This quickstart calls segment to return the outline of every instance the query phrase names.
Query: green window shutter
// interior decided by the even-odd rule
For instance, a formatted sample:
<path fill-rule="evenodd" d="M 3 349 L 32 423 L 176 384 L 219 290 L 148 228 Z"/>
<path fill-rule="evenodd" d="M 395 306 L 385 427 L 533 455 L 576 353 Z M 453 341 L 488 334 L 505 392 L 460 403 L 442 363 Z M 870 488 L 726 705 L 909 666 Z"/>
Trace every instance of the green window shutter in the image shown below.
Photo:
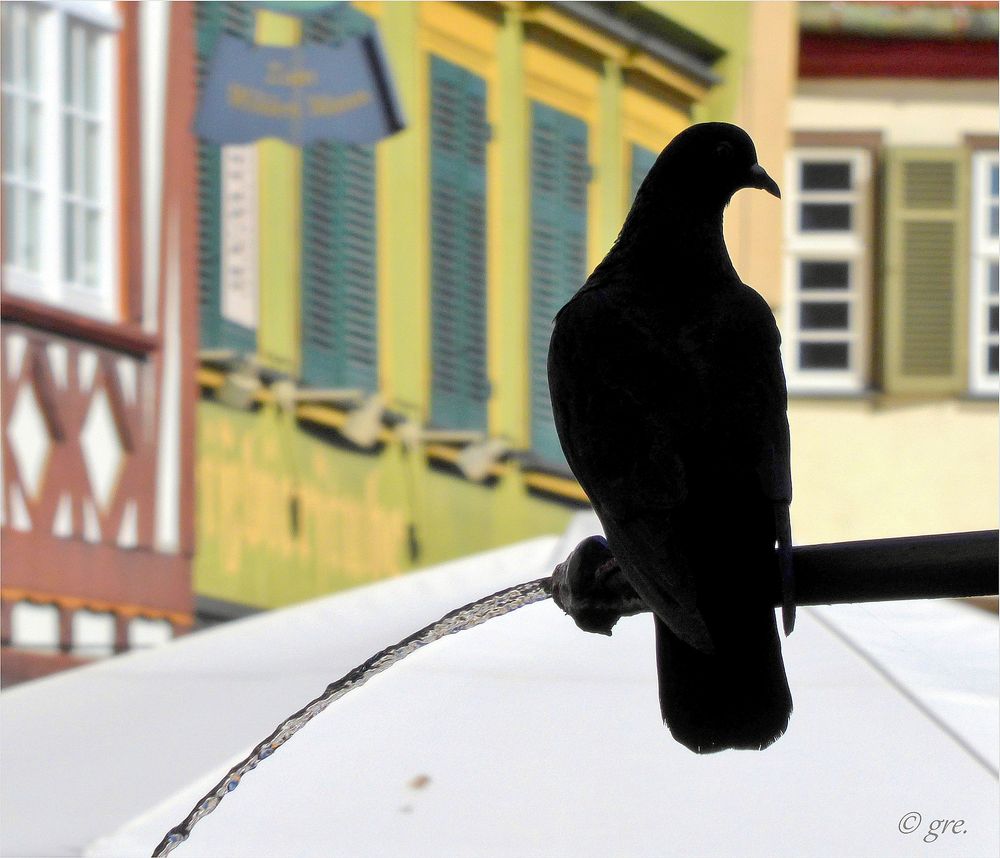
<path fill-rule="evenodd" d="M 965 315 L 967 287 L 967 165 L 959 149 L 900 149 L 887 152 L 885 191 L 885 292 L 882 304 L 884 341 L 884 387 L 889 393 L 948 394 L 963 390 L 965 373 Z"/>
<path fill-rule="evenodd" d="M 532 102 L 531 156 L 530 365 L 531 444 L 533 452 L 543 460 L 563 466 L 565 462 L 554 426 L 547 377 L 547 355 L 553 320 L 557 312 L 582 285 L 586 277 L 587 196 L 590 177 L 587 124 L 577 118 L 538 102 Z"/>
<path fill-rule="evenodd" d="M 355 388 L 368 391 L 377 389 L 377 278 L 375 192 L 375 154 L 374 145 L 350 145 L 334 141 L 324 141 L 303 148 L 302 232 L 301 371 L 303 384 L 317 388 Z M 365 30 L 371 25 L 366 16 L 345 6 L 305 20 L 303 37 L 305 42 L 334 43 Z"/>
<path fill-rule="evenodd" d="M 487 290 L 486 257 L 486 150 L 489 134 L 486 118 L 486 81 L 460 66 L 431 56 L 431 294 L 432 336 L 431 423 L 442 428 L 487 430 L 487 407 L 490 391 L 487 371 L 486 310 Z"/>
<path fill-rule="evenodd" d="M 639 187 L 658 157 L 658 153 L 636 144 L 631 145 L 631 180 L 630 184 L 631 194 L 629 200 L 630 205 L 634 200 Z"/>
<path fill-rule="evenodd" d="M 221 146 L 199 140 L 198 147 L 198 184 L 200 343 L 201 349 L 226 349 L 244 353 L 254 353 L 256 349 L 256 332 L 223 318 L 221 312 Z M 223 32 L 252 41 L 255 23 L 254 12 L 249 4 L 236 2 L 195 3 L 197 70 L 198 86 L 202 86 L 216 41 Z"/>

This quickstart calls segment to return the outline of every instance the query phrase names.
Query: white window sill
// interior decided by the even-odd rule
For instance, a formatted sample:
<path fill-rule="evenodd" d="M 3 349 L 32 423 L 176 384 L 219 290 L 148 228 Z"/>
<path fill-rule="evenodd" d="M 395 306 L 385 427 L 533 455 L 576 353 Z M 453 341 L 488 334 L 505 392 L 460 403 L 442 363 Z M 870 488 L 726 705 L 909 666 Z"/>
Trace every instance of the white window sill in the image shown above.
<path fill-rule="evenodd" d="M 882 392 L 868 388 L 849 390 L 836 390 L 802 387 L 800 388 L 788 388 L 788 400 L 852 400 L 856 401 L 873 400 L 883 395 Z"/>
<path fill-rule="evenodd" d="M 41 276 L 6 264 L 3 268 L 3 291 L 8 294 L 23 297 L 71 313 L 104 322 L 117 323 L 121 321 L 121 317 L 113 298 L 109 295 L 107 290 L 97 293 L 85 288 L 73 284 L 59 283 L 52 289 Z"/>
<path fill-rule="evenodd" d="M 1000 388 L 994 388 L 990 389 L 982 388 L 968 390 L 961 398 L 972 401 L 997 401 L 1000 396 Z"/>

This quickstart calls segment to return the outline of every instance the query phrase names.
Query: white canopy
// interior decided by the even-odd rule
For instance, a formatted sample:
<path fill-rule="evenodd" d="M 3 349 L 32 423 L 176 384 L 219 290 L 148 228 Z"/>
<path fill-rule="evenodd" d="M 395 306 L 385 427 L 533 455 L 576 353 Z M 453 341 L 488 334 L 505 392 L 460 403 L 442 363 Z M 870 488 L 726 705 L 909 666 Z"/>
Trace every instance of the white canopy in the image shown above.
<path fill-rule="evenodd" d="M 549 601 L 437 642 L 331 706 L 242 782 L 173 854 L 177 856 L 521 856 L 910 855 L 928 847 L 943 855 L 994 855 L 998 845 L 997 619 L 953 601 L 804 609 L 784 652 L 796 706 L 787 735 L 764 753 L 731 752 L 699 758 L 672 741 L 658 716 L 650 617 L 622 620 L 611 639 L 583 633 Z M 145 856 L 227 770 L 286 717 L 368 656 L 460 605 L 504 587 L 547 574 L 580 538 L 599 529 L 595 517 L 581 514 L 563 539 L 542 538 L 213 629 L 144 653 L 124 656 L 0 693 L 2 720 L 2 856 Z M 920 842 L 936 820 L 964 820 L 939 835 L 934 846 Z"/>

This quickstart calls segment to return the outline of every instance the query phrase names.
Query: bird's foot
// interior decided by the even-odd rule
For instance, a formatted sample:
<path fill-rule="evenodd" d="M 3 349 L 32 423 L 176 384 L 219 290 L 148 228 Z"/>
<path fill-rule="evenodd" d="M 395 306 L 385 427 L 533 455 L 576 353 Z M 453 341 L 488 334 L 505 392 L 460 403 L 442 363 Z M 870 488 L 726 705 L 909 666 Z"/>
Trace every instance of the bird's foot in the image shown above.
<path fill-rule="evenodd" d="M 629 616 L 649 610 L 626 579 L 610 550 L 607 541 L 602 536 L 591 536 L 579 543 L 565 560 L 556 567 L 551 578 L 553 599 L 559 607 L 572 617 L 580 630 L 610 635 L 613 627 L 622 616 Z"/>

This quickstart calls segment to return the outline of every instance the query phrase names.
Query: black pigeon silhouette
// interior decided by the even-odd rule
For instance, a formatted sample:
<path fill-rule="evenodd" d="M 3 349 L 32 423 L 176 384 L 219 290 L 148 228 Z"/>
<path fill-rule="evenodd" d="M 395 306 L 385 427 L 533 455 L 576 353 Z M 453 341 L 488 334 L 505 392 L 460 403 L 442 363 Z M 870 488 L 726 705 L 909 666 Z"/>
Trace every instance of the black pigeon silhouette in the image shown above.
<path fill-rule="evenodd" d="M 688 127 L 663 150 L 641 186 L 616 243 L 582 287 L 557 315 L 548 358 L 549 385 L 557 430 L 568 463 L 593 504 L 623 575 L 655 614 L 660 710 L 675 739 L 696 752 L 765 748 L 785 731 L 792 707 L 770 595 L 779 574 L 783 577 L 785 633 L 792 629 L 789 436 L 779 334 L 768 303 L 739 279 L 723 240 L 723 210 L 740 188 L 760 188 L 780 198 L 779 188 L 758 163 L 753 141 L 741 128 L 720 122 Z"/>

